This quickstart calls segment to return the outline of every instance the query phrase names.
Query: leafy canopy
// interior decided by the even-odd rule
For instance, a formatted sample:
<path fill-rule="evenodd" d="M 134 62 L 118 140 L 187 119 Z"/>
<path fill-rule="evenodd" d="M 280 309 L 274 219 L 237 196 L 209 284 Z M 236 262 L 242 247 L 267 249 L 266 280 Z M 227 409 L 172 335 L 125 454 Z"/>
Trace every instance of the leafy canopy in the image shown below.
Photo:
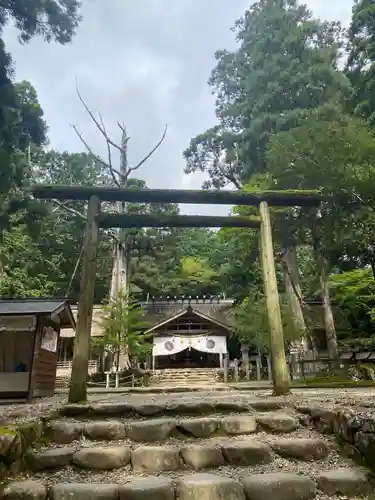
<path fill-rule="evenodd" d="M 338 23 L 323 22 L 313 17 L 307 7 L 294 0 L 260 0 L 251 6 L 235 24 L 234 28 L 238 44 L 238 49 L 232 52 L 224 50 L 216 52 L 217 62 L 209 82 L 216 99 L 216 113 L 219 124 L 192 139 L 189 147 L 184 154 L 186 161 L 185 173 L 208 172 L 209 178 L 204 187 L 221 188 L 230 182 L 239 188 L 253 175 L 267 171 L 265 154 L 270 136 L 276 132 L 293 128 L 304 121 L 312 113 L 322 116 L 329 116 L 336 113 L 338 99 L 348 88 L 348 81 L 337 68 L 337 63 L 341 38 L 341 29 Z"/>

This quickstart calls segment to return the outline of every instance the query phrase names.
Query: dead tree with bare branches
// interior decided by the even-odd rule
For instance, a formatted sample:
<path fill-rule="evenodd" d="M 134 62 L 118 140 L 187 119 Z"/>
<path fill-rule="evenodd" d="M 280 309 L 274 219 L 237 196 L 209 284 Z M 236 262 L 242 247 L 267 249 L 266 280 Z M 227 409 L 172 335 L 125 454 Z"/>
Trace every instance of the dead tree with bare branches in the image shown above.
<path fill-rule="evenodd" d="M 136 165 L 130 166 L 128 160 L 128 144 L 130 139 L 124 124 L 118 123 L 118 126 L 121 132 L 121 138 L 120 145 L 111 139 L 108 133 L 101 113 L 97 118 L 92 110 L 89 108 L 81 94 L 77 83 L 76 88 L 78 97 L 93 123 L 104 139 L 107 147 L 107 159 L 104 160 L 94 152 L 76 125 L 72 125 L 77 135 L 91 156 L 108 170 L 110 174 L 114 185 L 119 188 L 123 188 L 127 187 L 129 179 L 132 173 L 138 170 L 155 152 L 161 145 L 166 137 L 167 129 L 167 124 L 159 141 Z M 127 296 L 129 292 L 129 272 L 130 254 L 127 235 L 125 230 L 118 229 L 109 231 L 109 235 L 112 239 L 113 243 L 112 256 L 112 271 L 109 295 L 109 299 L 115 299 L 121 290 L 125 291 Z M 74 387 L 74 380 L 78 378 L 82 381 L 82 373 L 75 373 L 74 368 L 75 364 L 73 359 L 73 366 L 71 378 L 71 387 Z M 116 150 L 120 155 L 120 165 L 117 169 L 113 164 L 113 150 Z M 119 213 L 125 213 L 127 208 L 125 203 L 116 203 L 116 211 Z M 130 363 L 129 356 L 125 355 L 122 361 L 123 365 L 121 368 L 130 368 Z M 59 206 L 68 211 L 74 210 L 64 204 L 56 201 Z M 117 358 L 117 369 L 119 369 L 119 355 Z M 83 213 L 78 215 L 85 217 Z M 87 373 L 84 374 L 87 380 Z"/>

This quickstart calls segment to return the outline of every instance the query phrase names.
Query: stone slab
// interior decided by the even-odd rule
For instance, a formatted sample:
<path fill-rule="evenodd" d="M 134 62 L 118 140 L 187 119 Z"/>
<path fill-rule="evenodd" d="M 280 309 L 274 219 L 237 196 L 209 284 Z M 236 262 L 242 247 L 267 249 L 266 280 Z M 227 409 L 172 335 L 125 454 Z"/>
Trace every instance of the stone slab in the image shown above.
<path fill-rule="evenodd" d="M 93 440 L 109 441 L 112 440 L 120 440 L 125 438 L 125 427 L 123 423 L 119 421 L 111 420 L 105 420 L 107 421 L 88 422 L 84 427 L 84 435 L 90 439 Z"/>
<path fill-rule="evenodd" d="M 369 482 L 369 474 L 358 468 L 348 468 L 344 467 L 334 470 L 320 473 L 316 478 L 318 486 L 322 491 L 328 495 L 339 495 L 348 496 L 365 495 L 371 492 L 372 488 Z"/>
<path fill-rule="evenodd" d="M 211 474 L 201 474 L 193 474 L 182 477 L 178 486 L 178 496 L 179 500 L 245 500 L 244 490 L 241 484 L 237 481 L 230 478 Z"/>
<path fill-rule="evenodd" d="M 165 405 L 156 403 L 145 403 L 143 404 L 137 404 L 133 406 L 134 410 L 134 414 L 135 413 L 142 416 L 151 416 L 160 415 L 164 413 L 165 409 Z"/>
<path fill-rule="evenodd" d="M 27 453 L 26 458 L 26 462 L 29 468 L 35 471 L 40 471 L 48 469 L 52 469 L 64 467 L 70 464 L 77 449 L 70 447 L 65 447 L 63 448 L 54 448 L 45 450 L 35 451 Z"/>
<path fill-rule="evenodd" d="M 126 446 L 113 446 L 109 447 L 92 447 L 82 448 L 74 454 L 73 461 L 77 466 L 88 469 L 101 470 L 109 470 L 119 468 L 129 463 L 130 457 L 130 449 Z"/>
<path fill-rule="evenodd" d="M 177 429 L 181 431 L 183 434 L 192 436 L 196 438 L 202 438 L 209 437 L 216 433 L 220 425 L 220 420 L 216 418 L 202 418 L 200 419 L 190 419 L 179 421 L 178 424 Z"/>
<path fill-rule="evenodd" d="M 163 441 L 167 439 L 176 427 L 177 423 L 175 419 L 156 419 L 130 423 L 126 427 L 126 433 L 127 437 L 134 441 L 152 442 Z"/>
<path fill-rule="evenodd" d="M 91 406 L 90 413 L 94 416 L 118 416 L 118 417 L 130 415 L 134 413 L 134 409 L 133 405 L 126 403 L 102 403 L 98 404 L 92 404 Z"/>
<path fill-rule="evenodd" d="M 298 428 L 299 424 L 297 419 L 291 416 L 284 413 L 273 413 L 268 414 L 259 414 L 255 417 L 257 421 L 266 431 L 274 433 L 287 433 L 292 432 Z"/>
<path fill-rule="evenodd" d="M 171 403 L 166 405 L 166 412 L 177 415 L 200 415 L 213 413 L 215 411 L 215 407 L 214 402 L 208 401 L 190 401 Z"/>
<path fill-rule="evenodd" d="M 171 479 L 167 478 L 150 476 L 145 478 L 136 478 L 120 488 L 119 500 L 175 500 L 175 492 L 173 482 Z"/>
<path fill-rule="evenodd" d="M 257 411 L 261 411 L 259 412 L 265 411 L 265 412 L 285 409 L 285 407 L 289 405 L 283 402 L 268 400 L 259 400 L 257 401 L 249 401 L 249 403 L 250 407 Z"/>
<path fill-rule="evenodd" d="M 207 468 L 219 467 L 225 464 L 224 458 L 220 447 L 211 445 L 197 445 L 193 444 L 182 447 L 180 451 L 182 458 L 187 466 L 193 467 L 195 470 L 199 470 Z"/>
<path fill-rule="evenodd" d="M 47 490 L 45 486 L 40 482 L 31 480 L 25 480 L 23 481 L 19 481 L 13 482 L 6 486 L 1 495 L 2 500 L 46 500 L 47 496 Z"/>
<path fill-rule="evenodd" d="M 115 484 L 78 483 L 61 483 L 55 485 L 50 489 L 49 498 L 51 500 L 118 500 L 119 486 Z"/>
<path fill-rule="evenodd" d="M 215 410 L 219 412 L 237 412 L 239 413 L 244 412 L 248 412 L 251 410 L 251 406 L 248 403 L 239 401 L 229 401 L 231 400 L 225 401 L 216 401 L 214 404 Z"/>
<path fill-rule="evenodd" d="M 141 446 L 134 450 L 131 455 L 131 461 L 133 469 L 135 473 L 156 473 L 166 471 L 170 471 L 179 470 L 181 462 L 178 448 L 165 446 L 166 447 Z"/>
<path fill-rule="evenodd" d="M 259 443 L 255 443 L 251 441 L 248 442 L 244 441 L 234 441 L 232 442 L 222 443 L 221 448 L 226 462 L 235 466 L 246 466 L 266 464 L 273 462 L 272 450 L 269 446 Z"/>
<path fill-rule="evenodd" d="M 310 478 L 290 473 L 276 472 L 265 474 L 256 474 L 243 478 L 243 483 L 246 495 L 248 500 L 309 500 L 314 498 L 316 494 L 316 488 L 315 484 Z"/>
<path fill-rule="evenodd" d="M 45 429 L 45 435 L 58 444 L 69 444 L 77 440 L 82 436 L 83 430 L 83 424 L 78 422 L 60 421 L 50 421 L 47 425 Z"/>
<path fill-rule="evenodd" d="M 257 428 L 257 422 L 254 416 L 248 415 L 238 415 L 226 417 L 222 420 L 221 425 L 222 430 L 227 434 L 231 435 L 235 435 L 250 434 L 256 432 Z"/>
<path fill-rule="evenodd" d="M 375 469 L 375 434 L 370 434 L 363 432 L 358 432 L 355 436 L 355 444 L 358 449 L 362 455 L 366 460 L 369 466 Z"/>
<path fill-rule="evenodd" d="M 285 458 L 291 458 L 303 461 L 312 461 L 325 459 L 329 453 L 329 448 L 325 441 L 321 439 L 282 439 L 269 444 L 276 453 Z"/>

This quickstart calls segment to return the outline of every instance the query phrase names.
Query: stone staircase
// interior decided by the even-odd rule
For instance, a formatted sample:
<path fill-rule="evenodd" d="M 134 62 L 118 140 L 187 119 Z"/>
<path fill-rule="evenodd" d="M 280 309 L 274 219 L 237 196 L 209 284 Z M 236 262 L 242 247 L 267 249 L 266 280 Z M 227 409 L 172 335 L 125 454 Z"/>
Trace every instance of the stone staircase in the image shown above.
<path fill-rule="evenodd" d="M 201 397 L 189 398 L 169 400 L 159 397 L 146 403 L 107 403 L 66 405 L 45 417 L 42 434 L 25 456 L 26 470 L 5 486 L 2 498 L 10 500 L 112 500 L 292 500 L 355 498 L 366 498 L 373 490 L 368 469 L 358 466 L 350 459 L 340 455 L 338 445 L 332 437 L 306 426 L 306 416 L 298 413 L 291 404 L 273 398 L 242 402 L 240 397 Z"/>
<path fill-rule="evenodd" d="M 188 369 L 171 369 L 155 370 L 151 377 L 150 382 L 150 386 L 182 386 L 186 387 L 203 385 L 207 386 L 211 386 L 219 381 L 219 370 L 214 368 L 194 368 Z"/>

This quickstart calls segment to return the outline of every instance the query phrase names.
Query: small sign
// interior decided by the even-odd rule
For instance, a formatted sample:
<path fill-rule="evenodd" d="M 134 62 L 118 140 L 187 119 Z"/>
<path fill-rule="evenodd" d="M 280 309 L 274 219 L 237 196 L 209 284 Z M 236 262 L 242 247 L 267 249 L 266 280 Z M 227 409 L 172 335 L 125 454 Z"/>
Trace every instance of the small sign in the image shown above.
<path fill-rule="evenodd" d="M 42 349 L 45 350 L 52 352 L 57 352 L 58 334 L 53 328 L 49 327 L 44 329 L 42 337 L 41 346 Z"/>

